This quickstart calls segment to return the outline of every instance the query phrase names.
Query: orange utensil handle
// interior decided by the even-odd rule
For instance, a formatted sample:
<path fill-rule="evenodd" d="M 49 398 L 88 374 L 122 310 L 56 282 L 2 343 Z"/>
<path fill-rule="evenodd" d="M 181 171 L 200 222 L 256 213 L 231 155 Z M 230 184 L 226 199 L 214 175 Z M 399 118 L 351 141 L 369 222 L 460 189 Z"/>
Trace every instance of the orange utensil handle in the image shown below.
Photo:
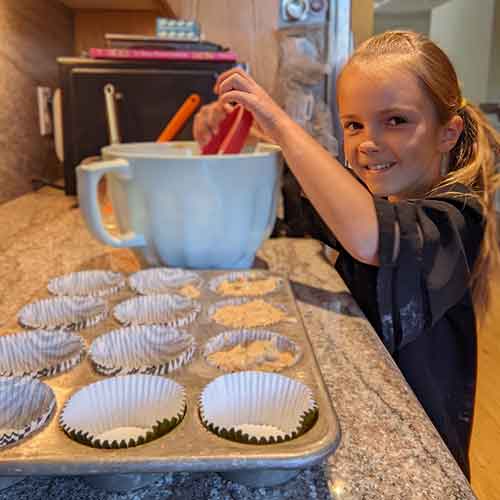
<path fill-rule="evenodd" d="M 198 107 L 201 101 L 199 94 L 191 94 L 184 102 L 163 130 L 157 140 L 157 142 L 165 142 L 173 139 Z"/>

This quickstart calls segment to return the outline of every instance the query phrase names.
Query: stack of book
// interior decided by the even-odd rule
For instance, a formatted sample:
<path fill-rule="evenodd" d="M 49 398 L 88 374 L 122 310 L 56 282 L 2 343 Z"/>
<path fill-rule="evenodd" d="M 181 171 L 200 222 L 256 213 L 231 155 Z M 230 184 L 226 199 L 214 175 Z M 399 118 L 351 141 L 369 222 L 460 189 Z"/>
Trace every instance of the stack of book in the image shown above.
<path fill-rule="evenodd" d="M 106 48 L 89 48 L 88 56 L 95 59 L 134 59 L 169 60 L 214 61 L 237 62 L 237 54 L 218 44 L 201 40 L 199 25 L 193 21 L 170 20 L 160 17 L 157 21 L 157 36 L 149 36 L 111 33 L 105 34 Z"/>

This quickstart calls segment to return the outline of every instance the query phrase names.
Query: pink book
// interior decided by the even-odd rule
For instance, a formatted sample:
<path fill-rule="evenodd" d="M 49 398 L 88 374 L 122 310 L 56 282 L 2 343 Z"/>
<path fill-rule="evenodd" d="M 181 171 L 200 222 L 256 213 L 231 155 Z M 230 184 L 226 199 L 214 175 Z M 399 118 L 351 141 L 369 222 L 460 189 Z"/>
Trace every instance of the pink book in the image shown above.
<path fill-rule="evenodd" d="M 143 59 L 168 60 L 177 61 L 181 60 L 200 61 L 224 61 L 233 62 L 237 61 L 237 55 L 231 51 L 216 51 L 212 52 L 192 51 L 178 51 L 156 50 L 132 49 L 104 48 L 90 48 L 88 52 L 90 57 L 96 59 Z"/>

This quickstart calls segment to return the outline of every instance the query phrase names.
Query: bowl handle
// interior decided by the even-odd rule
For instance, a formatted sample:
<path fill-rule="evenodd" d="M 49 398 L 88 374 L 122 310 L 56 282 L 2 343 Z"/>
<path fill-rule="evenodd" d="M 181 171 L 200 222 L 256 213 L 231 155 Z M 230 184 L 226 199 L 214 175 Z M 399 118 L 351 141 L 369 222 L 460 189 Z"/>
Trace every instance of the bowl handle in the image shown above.
<path fill-rule="evenodd" d="M 110 160 L 98 161 L 80 165 L 76 168 L 77 178 L 77 187 L 80 209 L 90 231 L 98 240 L 105 244 L 115 247 L 145 247 L 146 243 L 144 235 L 133 232 L 129 232 L 113 236 L 104 227 L 102 221 L 97 197 L 98 184 L 103 175 L 107 173 L 112 173 L 126 179 L 132 179 L 132 169 L 127 160 L 123 159 Z"/>

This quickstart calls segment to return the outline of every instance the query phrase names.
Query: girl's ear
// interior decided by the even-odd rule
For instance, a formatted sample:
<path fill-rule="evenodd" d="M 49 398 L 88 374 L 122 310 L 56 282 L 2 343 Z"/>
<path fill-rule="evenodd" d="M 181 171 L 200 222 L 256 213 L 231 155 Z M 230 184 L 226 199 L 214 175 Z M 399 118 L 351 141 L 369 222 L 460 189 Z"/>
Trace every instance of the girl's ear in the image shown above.
<path fill-rule="evenodd" d="M 446 124 L 441 127 L 439 145 L 439 151 L 443 153 L 449 152 L 456 144 L 462 132 L 464 127 L 464 123 L 462 118 L 458 115 L 454 115 Z"/>

